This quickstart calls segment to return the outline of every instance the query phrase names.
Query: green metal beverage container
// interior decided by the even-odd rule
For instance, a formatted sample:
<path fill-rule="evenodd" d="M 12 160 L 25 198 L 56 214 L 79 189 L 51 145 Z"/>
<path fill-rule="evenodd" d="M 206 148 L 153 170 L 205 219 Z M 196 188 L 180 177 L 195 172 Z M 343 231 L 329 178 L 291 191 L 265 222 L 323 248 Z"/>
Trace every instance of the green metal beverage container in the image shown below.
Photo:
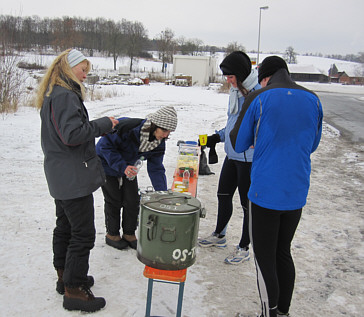
<path fill-rule="evenodd" d="M 159 191 L 143 194 L 141 198 L 139 234 L 137 249 L 137 258 L 144 264 L 153 268 L 165 270 L 179 270 L 184 269 L 190 266 L 195 262 L 196 252 L 195 252 L 198 234 L 199 224 L 199 218 L 205 216 L 204 209 L 202 209 L 199 200 L 188 195 L 170 191 Z"/>

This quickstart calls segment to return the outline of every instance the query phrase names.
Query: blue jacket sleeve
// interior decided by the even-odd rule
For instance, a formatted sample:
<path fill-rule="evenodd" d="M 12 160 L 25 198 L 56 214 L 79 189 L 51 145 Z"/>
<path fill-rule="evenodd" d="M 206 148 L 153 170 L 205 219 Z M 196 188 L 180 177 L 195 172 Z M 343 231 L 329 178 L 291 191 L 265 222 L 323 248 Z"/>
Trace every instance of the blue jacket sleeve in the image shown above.
<path fill-rule="evenodd" d="M 316 150 L 320 142 L 322 132 L 322 128 L 323 112 L 321 103 L 319 99 L 317 100 L 318 114 L 318 126 L 316 136 L 312 149 L 312 153 Z"/>
<path fill-rule="evenodd" d="M 219 130 L 215 130 L 215 133 L 219 135 L 220 137 L 221 142 L 225 142 L 225 131 L 226 127 L 222 128 L 224 129 Z"/>
<path fill-rule="evenodd" d="M 147 171 L 153 186 L 156 191 L 166 191 L 167 189 L 167 183 L 165 173 L 165 169 L 163 165 L 163 161 L 164 155 L 154 155 L 148 158 L 147 159 Z"/>

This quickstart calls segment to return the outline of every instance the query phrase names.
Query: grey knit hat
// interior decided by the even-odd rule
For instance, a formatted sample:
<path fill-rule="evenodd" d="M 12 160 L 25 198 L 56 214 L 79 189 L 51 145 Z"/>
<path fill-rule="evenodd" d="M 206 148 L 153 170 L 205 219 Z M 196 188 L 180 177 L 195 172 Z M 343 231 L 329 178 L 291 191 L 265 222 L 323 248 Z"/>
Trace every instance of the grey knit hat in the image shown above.
<path fill-rule="evenodd" d="M 153 113 L 147 115 L 147 118 L 151 120 L 152 123 L 161 128 L 171 131 L 175 131 L 175 130 L 177 126 L 177 113 L 173 106 L 166 106 Z"/>
<path fill-rule="evenodd" d="M 86 58 L 82 53 L 75 49 L 72 49 L 68 54 L 67 59 L 70 66 L 72 68 L 80 63 L 85 60 L 86 60 Z"/>

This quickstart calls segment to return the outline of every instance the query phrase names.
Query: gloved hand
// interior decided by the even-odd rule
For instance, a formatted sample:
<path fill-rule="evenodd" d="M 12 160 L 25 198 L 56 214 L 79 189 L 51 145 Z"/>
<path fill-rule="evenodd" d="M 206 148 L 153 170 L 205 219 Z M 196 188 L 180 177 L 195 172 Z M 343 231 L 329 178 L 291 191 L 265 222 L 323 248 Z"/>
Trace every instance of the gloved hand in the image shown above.
<path fill-rule="evenodd" d="M 206 148 L 206 146 L 202 146 L 201 149 L 200 159 L 199 166 L 199 175 L 208 175 L 215 174 L 215 173 L 211 171 L 207 163 L 207 158 L 205 153 L 204 148 Z"/>
<path fill-rule="evenodd" d="M 215 146 L 217 142 L 218 143 L 222 141 L 221 140 L 219 134 L 213 134 L 207 137 L 207 141 L 206 146 L 210 148 Z"/>
<path fill-rule="evenodd" d="M 206 146 L 210 148 L 209 155 L 209 164 L 214 164 L 218 163 L 218 157 L 216 152 L 215 147 L 217 143 L 221 142 L 221 140 L 219 134 L 214 134 L 209 136 L 208 135 Z"/>
<path fill-rule="evenodd" d="M 214 146 L 210 148 L 209 153 L 209 164 L 214 164 L 218 163 L 218 157 L 217 153 L 215 149 L 215 146 Z"/>

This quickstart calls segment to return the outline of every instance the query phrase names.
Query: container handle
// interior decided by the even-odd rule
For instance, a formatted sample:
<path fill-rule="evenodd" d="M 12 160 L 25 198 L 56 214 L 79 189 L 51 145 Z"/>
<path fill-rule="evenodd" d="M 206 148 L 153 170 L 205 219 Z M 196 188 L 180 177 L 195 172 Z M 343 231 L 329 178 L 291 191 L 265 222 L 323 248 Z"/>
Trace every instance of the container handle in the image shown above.
<path fill-rule="evenodd" d="M 156 231 L 154 230 L 156 226 L 158 217 L 154 215 L 149 215 L 147 225 L 146 223 L 147 231 L 147 239 L 150 241 L 154 239 L 156 235 Z"/>
<path fill-rule="evenodd" d="M 206 216 L 206 210 L 203 206 L 200 210 L 200 218 L 205 218 Z"/>

